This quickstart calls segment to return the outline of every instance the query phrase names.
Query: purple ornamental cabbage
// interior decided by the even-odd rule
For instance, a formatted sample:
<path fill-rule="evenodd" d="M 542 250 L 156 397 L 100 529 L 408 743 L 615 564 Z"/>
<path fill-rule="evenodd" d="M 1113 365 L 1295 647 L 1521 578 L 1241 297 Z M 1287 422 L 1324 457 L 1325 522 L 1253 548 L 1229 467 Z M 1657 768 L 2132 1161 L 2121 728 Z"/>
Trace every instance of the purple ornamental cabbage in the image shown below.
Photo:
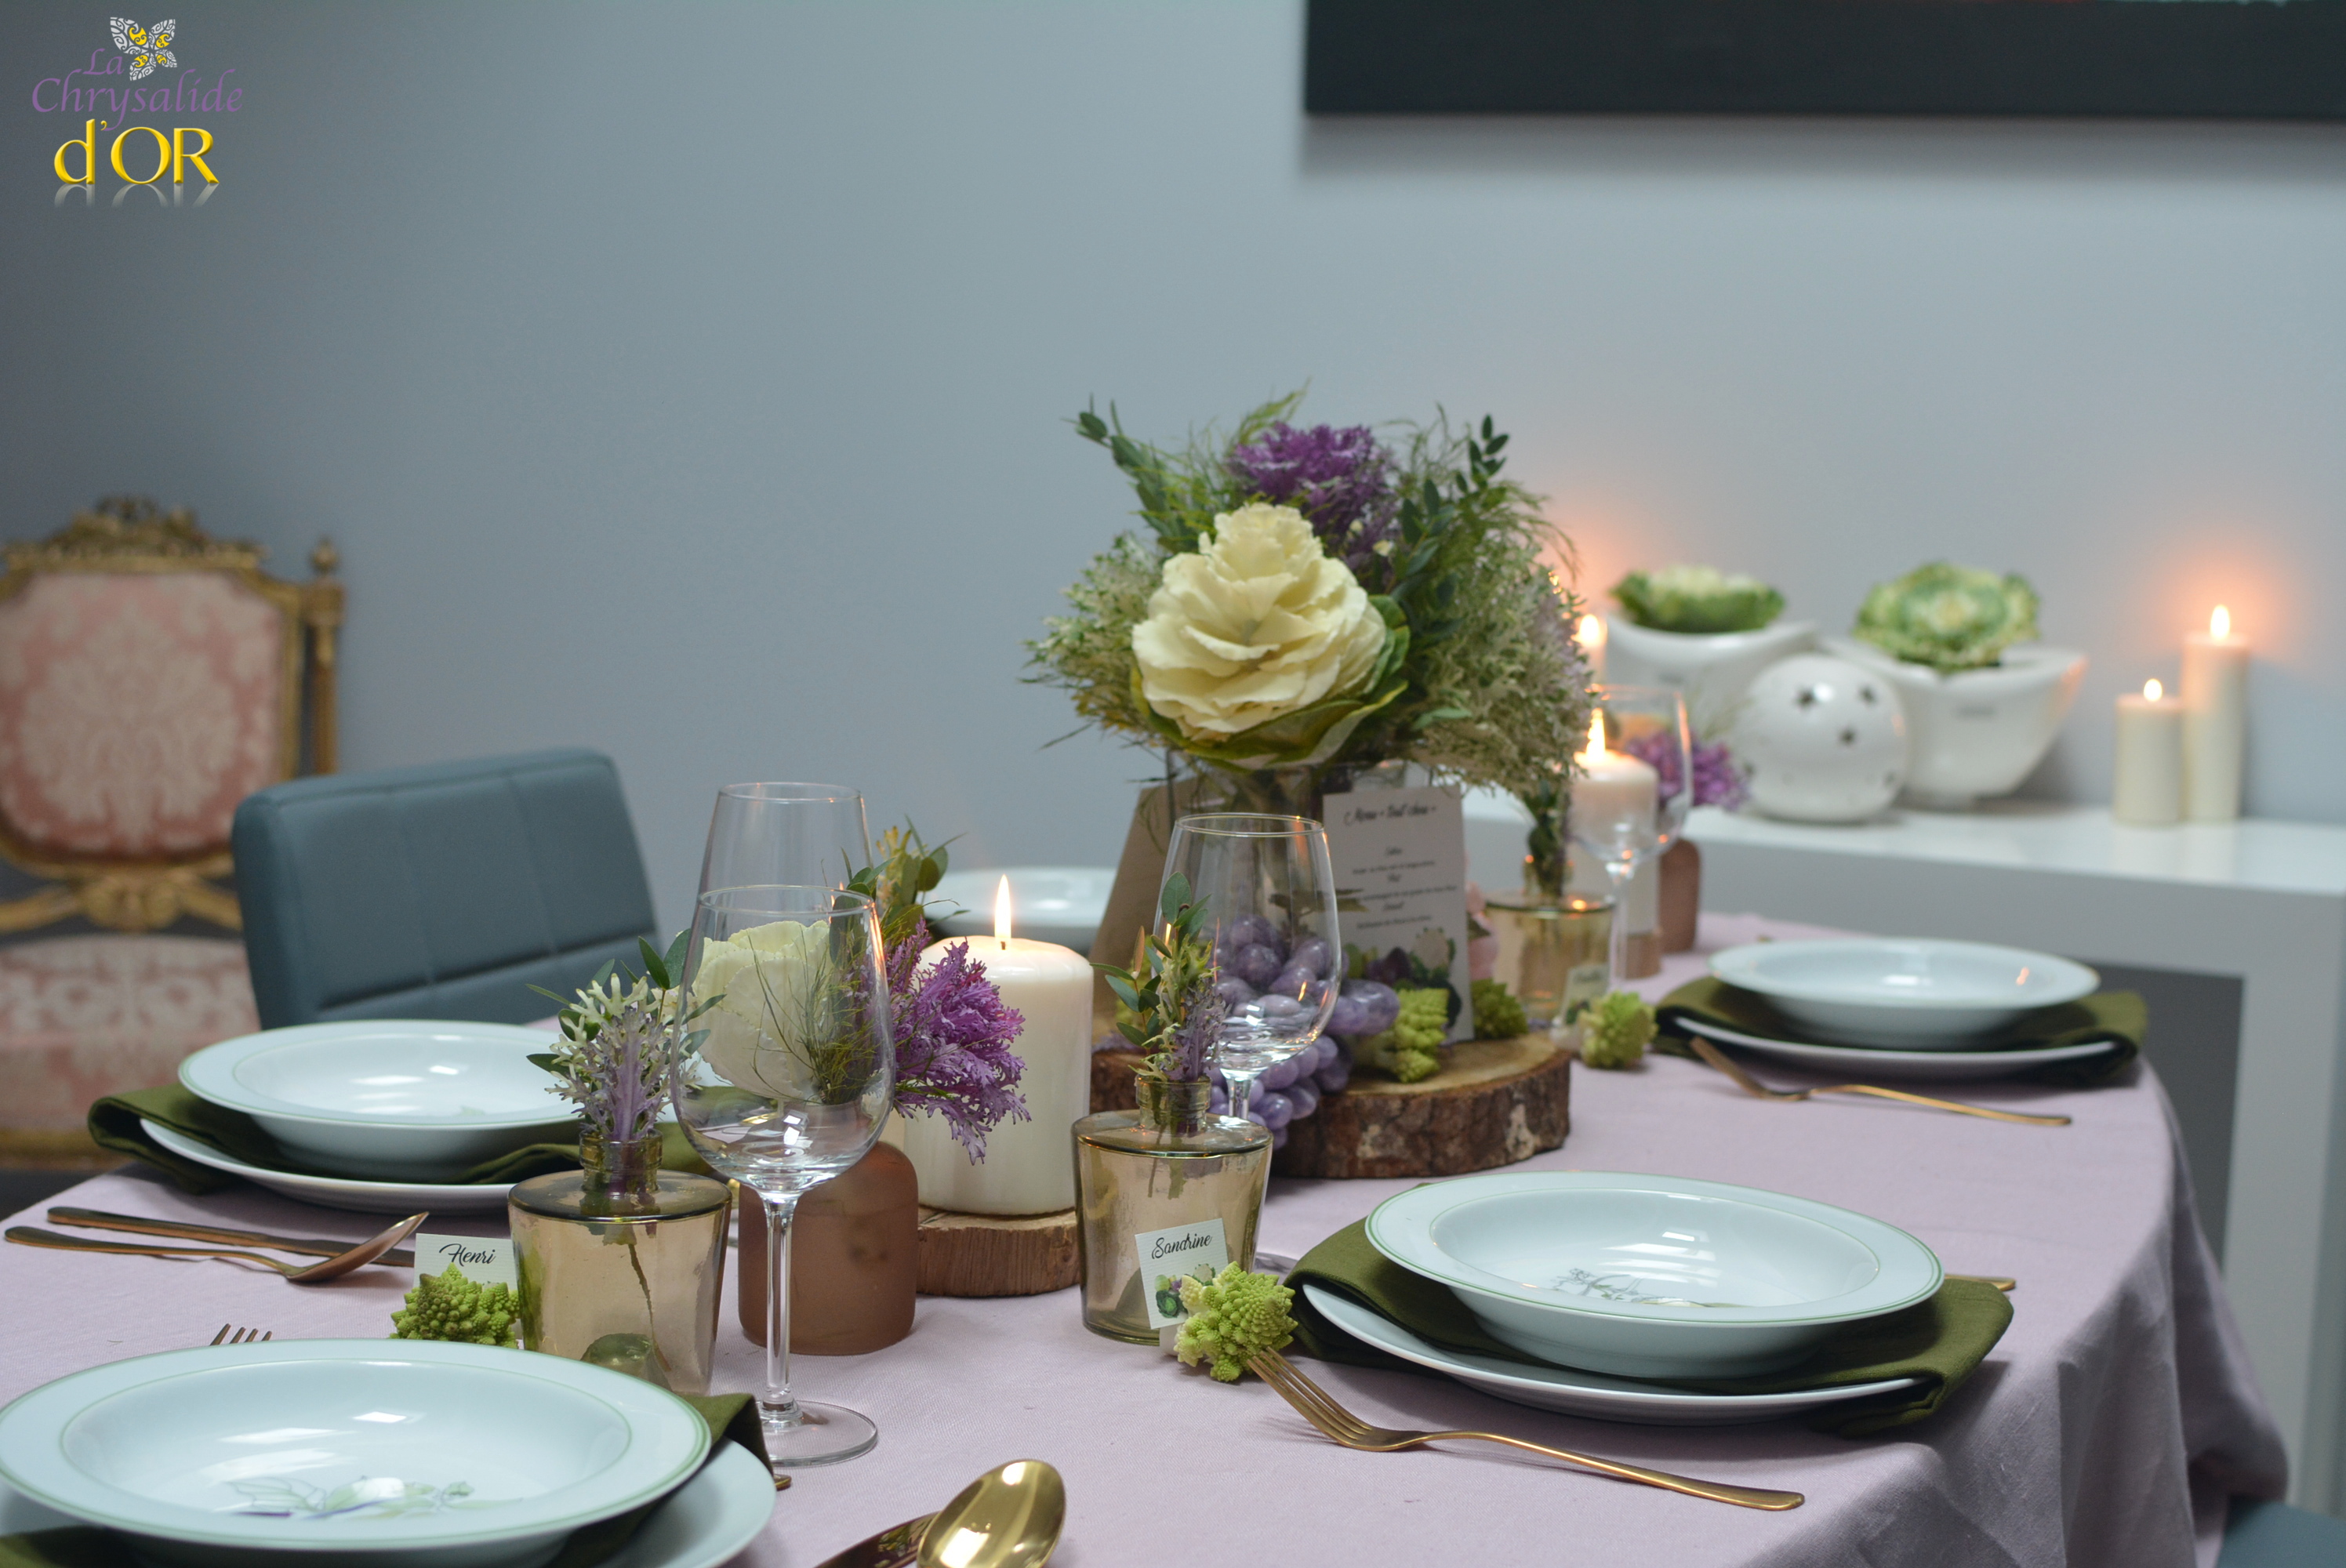
<path fill-rule="evenodd" d="M 1719 806 L 1731 810 L 1743 805 L 1748 792 L 1746 782 L 1725 741 L 1695 743 L 1690 758 L 1694 778 L 1693 806 Z M 1681 788 L 1676 750 L 1658 733 L 1629 740 L 1623 748 L 1654 768 L 1658 775 L 1658 799 L 1666 802 L 1676 797 Z"/>
<path fill-rule="evenodd" d="M 1282 422 L 1272 424 L 1256 443 L 1232 448 L 1225 463 L 1231 476 L 1271 502 L 1291 505 L 1306 518 L 1329 554 L 1342 560 L 1364 584 L 1383 565 L 1374 547 L 1393 537 L 1398 504 L 1390 483 L 1391 456 L 1365 425 L 1340 429 L 1323 424 L 1299 431 Z"/>
<path fill-rule="evenodd" d="M 901 1113 L 936 1113 L 946 1120 L 951 1135 L 976 1163 L 984 1160 L 985 1135 L 1006 1118 L 1031 1119 L 1017 1087 L 1025 1064 L 1008 1049 L 1025 1026 L 1022 1014 L 1004 1003 L 998 988 L 986 978 L 984 965 L 970 959 L 967 941 L 950 945 L 933 967 L 921 973 L 918 960 L 929 942 L 924 921 L 888 958 L 897 1072 L 895 1106 Z"/>

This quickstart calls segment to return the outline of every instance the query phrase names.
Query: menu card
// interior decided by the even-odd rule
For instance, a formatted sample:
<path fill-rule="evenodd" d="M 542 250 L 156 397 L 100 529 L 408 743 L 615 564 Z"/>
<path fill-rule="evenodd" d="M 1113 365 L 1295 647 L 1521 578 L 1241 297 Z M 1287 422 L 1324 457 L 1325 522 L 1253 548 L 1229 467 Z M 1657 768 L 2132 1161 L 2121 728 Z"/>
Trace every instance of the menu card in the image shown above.
<path fill-rule="evenodd" d="M 1462 796 L 1454 789 L 1436 787 L 1370 789 L 1324 796 L 1323 817 L 1341 898 L 1340 922 L 1348 972 L 1382 982 L 1397 989 L 1446 989 L 1454 999 L 1448 1040 L 1467 1040 L 1474 1035 L 1465 895 L 1466 862 Z"/>

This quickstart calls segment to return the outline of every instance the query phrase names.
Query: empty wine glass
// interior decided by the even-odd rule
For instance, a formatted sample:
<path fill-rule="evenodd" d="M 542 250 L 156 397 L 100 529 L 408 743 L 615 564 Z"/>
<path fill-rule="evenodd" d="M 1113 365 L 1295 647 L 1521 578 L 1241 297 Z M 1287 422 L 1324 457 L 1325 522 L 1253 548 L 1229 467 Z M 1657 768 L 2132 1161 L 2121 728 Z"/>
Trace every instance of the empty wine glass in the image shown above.
<path fill-rule="evenodd" d="M 1201 930 L 1213 935 L 1219 992 L 1229 1010 L 1218 1035 L 1213 1059 L 1224 1076 L 1231 1115 L 1247 1115 L 1256 1082 L 1265 1072 L 1317 1044 L 1337 1000 L 1343 957 L 1338 921 L 1336 888 L 1325 830 L 1319 822 L 1292 816 L 1217 813 L 1185 816 L 1177 822 L 1168 847 L 1165 878 L 1184 875 L 1205 913 Z"/>
<path fill-rule="evenodd" d="M 1611 935 L 1611 968 L 1616 978 L 1630 975 L 1627 952 L 1632 921 L 1627 891 L 1639 869 L 1658 859 L 1679 839 L 1692 798 L 1688 727 L 1683 697 L 1676 689 L 1635 686 L 1596 687 L 1588 748 L 1578 756 L 1571 789 L 1569 836 L 1606 874 L 1616 897 Z"/>
<path fill-rule="evenodd" d="M 855 1410 L 796 1400 L 790 1384 L 790 1228 L 797 1201 L 807 1189 L 850 1168 L 870 1150 L 888 1113 L 893 1090 L 892 1034 L 881 934 L 872 901 L 827 887 L 766 885 L 714 890 L 699 897 L 683 979 L 690 1007 L 698 1009 L 695 1045 L 672 1088 L 678 1118 L 692 1145 L 711 1168 L 758 1192 L 769 1227 L 765 1389 L 758 1397 L 766 1451 L 776 1471 L 853 1458 L 877 1442 L 875 1424 Z"/>
<path fill-rule="evenodd" d="M 798 782 L 755 782 L 727 785 L 719 791 L 708 838 L 699 891 L 765 885 L 812 885 L 843 887 L 852 872 L 871 863 L 865 806 L 861 793 L 842 785 Z"/>

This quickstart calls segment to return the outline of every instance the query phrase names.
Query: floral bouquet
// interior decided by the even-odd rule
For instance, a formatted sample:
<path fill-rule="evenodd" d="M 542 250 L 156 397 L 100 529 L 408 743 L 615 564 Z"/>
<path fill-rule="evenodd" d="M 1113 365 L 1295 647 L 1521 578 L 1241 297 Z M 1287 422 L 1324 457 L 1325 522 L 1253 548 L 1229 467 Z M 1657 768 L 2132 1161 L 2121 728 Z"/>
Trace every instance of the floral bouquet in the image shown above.
<path fill-rule="evenodd" d="M 1300 804 L 1315 797 L 1331 770 L 1401 760 L 1422 764 L 1444 781 L 1499 787 L 1521 796 L 1556 786 L 1586 729 L 1588 670 L 1572 634 L 1577 606 L 1547 565 L 1569 546 L 1535 512 L 1535 498 L 1502 474 L 1506 438 L 1485 418 L 1477 433 L 1455 434 L 1445 422 L 1398 427 L 1389 443 L 1367 427 L 1291 426 L 1300 392 L 1254 409 L 1226 439 L 1209 430 L 1177 453 L 1144 443 L 1088 410 L 1075 421 L 1079 434 L 1105 448 L 1132 483 L 1147 530 L 1121 534 L 1066 593 L 1072 608 L 1030 645 L 1035 681 L 1066 689 L 1085 721 L 1231 779 L 1244 797 Z M 1300 770 L 1305 789 L 1279 783 Z"/>

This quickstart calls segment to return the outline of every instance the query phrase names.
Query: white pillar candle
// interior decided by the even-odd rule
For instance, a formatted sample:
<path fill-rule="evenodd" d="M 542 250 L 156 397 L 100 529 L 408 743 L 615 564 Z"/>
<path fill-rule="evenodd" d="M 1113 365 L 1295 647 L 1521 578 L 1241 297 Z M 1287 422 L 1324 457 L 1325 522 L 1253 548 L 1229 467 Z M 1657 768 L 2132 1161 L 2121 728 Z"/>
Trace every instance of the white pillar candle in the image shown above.
<path fill-rule="evenodd" d="M 2158 680 L 2147 681 L 2141 695 L 2125 694 L 2116 698 L 2113 819 L 2120 823 L 2147 826 L 2170 825 L 2181 820 L 2183 798 L 2182 704 L 2164 698 Z"/>
<path fill-rule="evenodd" d="M 1012 1050 L 1025 1064 L 1019 1085 L 1031 1119 L 1006 1120 L 987 1134 L 985 1160 L 973 1165 L 940 1115 L 904 1116 L 902 1145 L 916 1168 L 922 1204 L 954 1212 L 997 1215 L 1034 1215 L 1072 1207 L 1076 1201 L 1070 1125 L 1089 1114 L 1093 971 L 1087 960 L 1062 945 L 1012 937 L 1007 878 L 997 895 L 994 938 L 955 939 L 933 944 L 923 955 L 922 967 L 933 966 L 954 942 L 967 940 L 971 954 L 1025 1022 Z"/>
<path fill-rule="evenodd" d="M 2247 673 L 2250 650 L 2244 639 L 2231 635 L 2229 610 L 2218 605 L 2211 616 L 2209 633 L 2188 636 L 2183 652 L 2181 690 L 2184 817 L 2194 821 L 2231 820 L 2239 816 L 2245 726 Z"/>
<path fill-rule="evenodd" d="M 1576 639 L 1581 645 L 1589 671 L 1591 684 L 1602 684 L 1606 678 L 1606 657 L 1608 636 L 1607 622 L 1602 617 L 1590 613 L 1582 616 L 1577 624 Z"/>
<path fill-rule="evenodd" d="M 1586 839 L 1598 853 L 1609 855 L 1638 840 L 1650 840 L 1655 830 L 1659 779 L 1655 769 L 1637 756 L 1606 749 L 1601 714 L 1592 716 L 1588 748 L 1576 758 L 1582 775 L 1571 782 L 1570 831 Z M 1633 886 L 1624 886 L 1620 913 L 1629 932 L 1637 932 L 1639 908 L 1644 907 L 1647 931 L 1658 923 L 1658 902 L 1650 898 L 1639 900 Z"/>

